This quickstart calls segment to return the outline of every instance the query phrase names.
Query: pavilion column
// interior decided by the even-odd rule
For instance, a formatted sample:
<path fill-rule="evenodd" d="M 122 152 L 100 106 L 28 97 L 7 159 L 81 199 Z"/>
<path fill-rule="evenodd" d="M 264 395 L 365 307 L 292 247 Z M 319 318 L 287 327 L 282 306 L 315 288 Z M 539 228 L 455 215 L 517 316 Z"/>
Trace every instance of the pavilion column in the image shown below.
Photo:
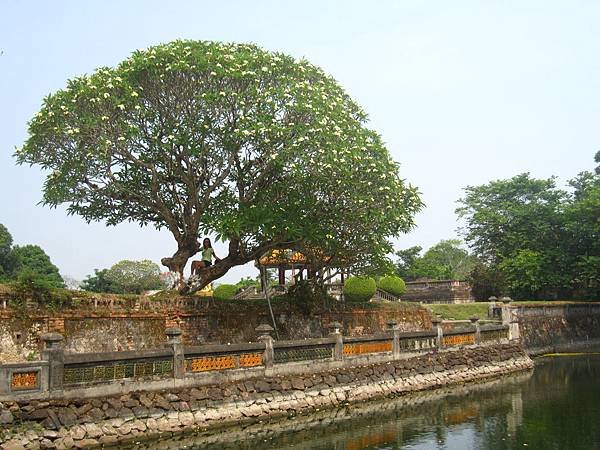
<path fill-rule="evenodd" d="M 279 266 L 278 269 L 279 286 L 284 286 L 285 284 L 285 269 L 283 266 Z"/>

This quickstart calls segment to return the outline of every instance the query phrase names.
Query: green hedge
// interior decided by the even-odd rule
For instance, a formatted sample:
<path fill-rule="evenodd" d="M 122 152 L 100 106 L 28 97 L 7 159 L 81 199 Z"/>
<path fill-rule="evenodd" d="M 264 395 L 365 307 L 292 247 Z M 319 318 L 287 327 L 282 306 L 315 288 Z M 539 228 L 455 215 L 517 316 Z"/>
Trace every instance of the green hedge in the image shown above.
<path fill-rule="evenodd" d="M 213 298 L 216 300 L 230 300 L 234 297 L 238 290 L 237 286 L 229 284 L 223 284 L 216 287 L 213 292 Z"/>
<path fill-rule="evenodd" d="M 406 292 L 406 287 L 405 283 L 403 279 L 394 275 L 384 276 L 385 277 L 380 278 L 378 284 L 379 288 L 395 296 L 399 297 Z"/>
<path fill-rule="evenodd" d="M 365 302 L 371 299 L 376 292 L 377 286 L 375 280 L 369 277 L 349 277 L 344 284 L 344 297 L 346 301 L 353 302 Z"/>

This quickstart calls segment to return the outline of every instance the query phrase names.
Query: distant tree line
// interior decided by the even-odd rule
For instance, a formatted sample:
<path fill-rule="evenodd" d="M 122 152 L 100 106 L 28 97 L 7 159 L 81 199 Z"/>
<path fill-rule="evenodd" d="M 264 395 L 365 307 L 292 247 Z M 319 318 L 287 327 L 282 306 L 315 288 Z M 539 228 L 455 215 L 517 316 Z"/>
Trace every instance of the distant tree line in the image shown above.
<path fill-rule="evenodd" d="M 584 171 L 568 182 L 570 190 L 559 189 L 556 184 L 556 177 L 545 179 L 534 179 L 527 172 L 506 180 L 497 180 L 481 186 L 467 187 L 457 212 L 465 221 L 464 237 L 480 262 L 473 273 L 473 280 L 478 289 L 487 289 L 490 293 L 506 292 L 517 298 L 539 298 L 548 299 L 571 298 L 598 298 L 600 294 L 600 165 L 593 171 Z M 600 151 L 595 156 L 595 161 L 600 164 Z"/>
<path fill-rule="evenodd" d="M 475 257 L 469 254 L 467 250 L 461 247 L 462 243 L 459 239 L 451 239 L 447 240 L 443 240 L 429 249 L 421 255 L 423 249 L 419 246 L 415 246 L 396 252 L 397 258 L 396 274 L 406 281 L 413 281 L 419 279 L 444 280 L 452 279 L 461 280 L 466 280 L 477 262 Z"/>
<path fill-rule="evenodd" d="M 49 257 L 42 248 L 36 245 L 13 245 L 13 238 L 9 231 L 4 225 L 0 224 L 0 282 L 14 282 L 19 281 L 25 284 L 32 283 L 48 288 L 60 288 L 64 287 L 64 282 L 57 267 L 52 263 Z"/>
<path fill-rule="evenodd" d="M 96 269 L 94 275 L 90 275 L 81 283 L 81 288 L 88 291 L 95 292 L 123 294 L 140 294 L 145 291 L 166 289 L 167 285 L 167 280 L 162 276 L 158 265 L 149 260 L 136 261 L 126 260 L 122 260 L 109 268 L 100 270 Z"/>
<path fill-rule="evenodd" d="M 592 171 L 585 171 L 568 181 L 569 190 L 558 188 L 556 177 L 536 179 L 525 173 L 506 180 L 496 180 L 480 186 L 465 187 L 465 196 L 460 199 L 457 213 L 466 223 L 461 231 L 473 254 L 461 249 L 457 240 L 442 241 L 421 255 L 421 247 L 412 247 L 398 252 L 397 273 L 407 280 L 422 278 L 437 279 L 455 278 L 470 280 L 476 299 L 486 299 L 490 296 L 509 295 L 516 299 L 600 299 L 600 151 L 594 157 L 598 166 Z"/>

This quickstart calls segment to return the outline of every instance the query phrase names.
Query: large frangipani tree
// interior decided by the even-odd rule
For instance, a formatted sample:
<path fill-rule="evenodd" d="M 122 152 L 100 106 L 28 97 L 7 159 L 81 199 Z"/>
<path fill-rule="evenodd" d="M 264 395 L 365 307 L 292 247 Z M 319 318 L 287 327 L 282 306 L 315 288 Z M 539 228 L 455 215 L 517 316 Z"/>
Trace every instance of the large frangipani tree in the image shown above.
<path fill-rule="evenodd" d="M 89 221 L 104 220 L 110 226 L 127 220 L 170 230 L 178 249 L 161 263 L 181 275 L 187 260 L 199 251 L 198 234 L 212 234 L 229 243 L 228 255 L 199 275 L 194 285 L 194 290 L 225 274 L 230 268 L 253 260 L 272 248 L 294 247 L 329 255 L 331 264 L 360 265 L 380 258 L 390 250 L 388 238 L 410 229 L 421 204 L 417 192 L 399 178 L 397 165 L 391 158 L 377 133 L 365 127 L 367 117 L 332 78 L 306 61 L 266 51 L 252 45 L 197 41 L 177 41 L 136 52 L 115 68 L 100 68 L 93 74 L 72 79 L 65 88 L 45 98 L 42 108 L 29 124 L 29 139 L 15 154 L 19 163 L 37 164 L 50 171 L 44 185 L 43 203 L 49 205 L 68 204 L 68 211 Z"/>

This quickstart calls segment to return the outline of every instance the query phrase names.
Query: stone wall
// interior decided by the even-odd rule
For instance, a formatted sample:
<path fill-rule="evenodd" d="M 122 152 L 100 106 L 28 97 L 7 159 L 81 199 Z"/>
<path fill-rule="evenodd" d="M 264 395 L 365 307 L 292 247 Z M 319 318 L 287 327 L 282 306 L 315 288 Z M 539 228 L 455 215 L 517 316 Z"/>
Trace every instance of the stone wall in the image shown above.
<path fill-rule="evenodd" d="M 39 358 L 41 348 L 39 334 L 47 332 L 60 332 L 65 338 L 65 349 L 72 353 L 85 353 L 149 349 L 163 346 L 165 328 L 177 326 L 183 330 L 184 343 L 192 345 L 211 343 L 240 343 L 255 340 L 256 336 L 255 327 L 261 323 L 272 323 L 266 301 L 250 301 L 220 302 L 204 299 L 194 299 L 187 302 L 179 300 L 150 303 L 148 307 L 134 303 L 128 307 L 117 304 L 106 305 L 96 302 L 75 309 L 60 311 L 50 311 L 31 308 L 27 310 L 0 309 L 0 363 Z M 431 328 L 431 316 L 428 310 L 416 306 L 382 302 L 372 303 L 368 307 L 337 305 L 307 313 L 297 305 L 278 301 L 273 306 L 280 339 L 301 339 L 327 336 L 328 324 L 335 321 L 342 323 L 342 332 L 348 336 L 374 334 L 385 329 L 387 320 L 395 319 L 402 331 L 413 331 Z"/>
<path fill-rule="evenodd" d="M 404 393 L 488 378 L 533 367 L 532 362 L 519 345 L 512 343 L 434 352 L 411 358 L 383 363 L 345 367 L 318 373 L 265 377 L 193 387 L 188 389 L 153 392 L 135 392 L 119 396 L 105 396 L 90 399 L 7 402 L 0 404 L 0 423 L 5 424 L 4 431 L 0 432 L 0 444 L 3 449 L 24 448 L 69 448 L 75 446 L 82 448 L 134 440 L 166 432 L 180 432 L 200 427 L 205 428 L 243 421 L 254 421 L 267 417 L 291 414 Z"/>
<path fill-rule="evenodd" d="M 562 351 L 585 347 L 600 347 L 600 303 L 581 303 L 559 304 L 546 303 L 539 305 L 513 305 L 503 308 L 503 322 L 508 323 L 518 324 L 518 332 L 524 346 L 530 354 L 537 354 L 558 351 Z"/>
<path fill-rule="evenodd" d="M 402 300 L 409 301 L 427 303 L 468 303 L 474 301 L 469 283 L 462 281 L 450 280 L 432 281 L 415 281 L 406 283 L 406 292 L 402 296 Z"/>

